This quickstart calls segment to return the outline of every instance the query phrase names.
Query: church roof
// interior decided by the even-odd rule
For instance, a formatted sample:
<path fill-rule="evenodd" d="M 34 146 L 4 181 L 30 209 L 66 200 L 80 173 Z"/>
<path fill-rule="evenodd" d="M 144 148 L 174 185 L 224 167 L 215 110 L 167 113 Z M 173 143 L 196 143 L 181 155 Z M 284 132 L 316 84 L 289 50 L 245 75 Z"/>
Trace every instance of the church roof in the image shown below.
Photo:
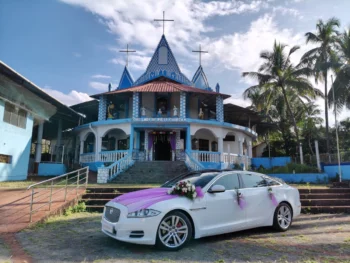
<path fill-rule="evenodd" d="M 108 95 L 121 93 L 128 92 L 186 92 L 201 93 L 211 95 L 222 95 L 225 99 L 231 96 L 230 95 L 217 93 L 210 90 L 206 90 L 195 88 L 195 87 L 182 84 L 174 82 L 173 81 L 162 78 L 163 79 L 153 81 L 145 84 L 128 88 L 104 93 L 91 96 L 92 97 L 97 98 L 101 95 Z"/>
<path fill-rule="evenodd" d="M 135 81 L 134 86 L 143 84 L 157 78 L 162 77 L 166 77 L 177 82 L 187 85 L 191 85 L 193 84 L 181 71 L 178 65 L 169 45 L 164 35 L 162 37 L 157 47 L 147 68 L 145 73 L 143 74 Z"/>
<path fill-rule="evenodd" d="M 193 82 L 195 87 L 206 90 L 211 90 L 210 86 L 209 88 L 209 82 L 208 84 L 207 78 L 203 70 L 203 67 L 200 65 L 197 70 L 193 77 L 192 82 Z"/>
<path fill-rule="evenodd" d="M 134 82 L 133 78 L 130 73 L 126 65 L 125 67 L 121 77 L 119 84 L 117 88 L 117 90 L 119 90 L 131 87 L 132 86 Z"/>

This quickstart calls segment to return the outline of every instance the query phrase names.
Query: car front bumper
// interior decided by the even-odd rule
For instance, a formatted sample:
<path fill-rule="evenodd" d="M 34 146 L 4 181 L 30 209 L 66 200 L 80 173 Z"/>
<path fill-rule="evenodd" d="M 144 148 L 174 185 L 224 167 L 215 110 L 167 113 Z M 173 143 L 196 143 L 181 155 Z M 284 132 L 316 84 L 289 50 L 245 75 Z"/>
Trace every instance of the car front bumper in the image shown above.
<path fill-rule="evenodd" d="M 107 235 L 117 240 L 132 243 L 138 244 L 153 245 L 156 243 L 156 236 L 159 224 L 162 218 L 162 214 L 154 217 L 144 218 L 127 218 L 127 213 L 121 209 L 120 217 L 118 222 L 116 223 L 109 222 L 103 215 L 101 222 L 102 232 Z"/>

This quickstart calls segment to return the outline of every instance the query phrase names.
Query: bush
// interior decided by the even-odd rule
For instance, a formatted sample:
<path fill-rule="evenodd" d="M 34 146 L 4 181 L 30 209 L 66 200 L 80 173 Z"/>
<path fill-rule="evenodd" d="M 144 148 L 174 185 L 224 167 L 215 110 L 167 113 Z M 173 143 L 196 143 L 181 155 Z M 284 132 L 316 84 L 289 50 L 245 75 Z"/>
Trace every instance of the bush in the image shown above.
<path fill-rule="evenodd" d="M 84 202 L 81 202 L 77 204 L 78 205 L 68 207 L 64 212 L 64 215 L 67 216 L 68 216 L 75 213 L 84 212 L 86 211 L 86 206 Z"/>

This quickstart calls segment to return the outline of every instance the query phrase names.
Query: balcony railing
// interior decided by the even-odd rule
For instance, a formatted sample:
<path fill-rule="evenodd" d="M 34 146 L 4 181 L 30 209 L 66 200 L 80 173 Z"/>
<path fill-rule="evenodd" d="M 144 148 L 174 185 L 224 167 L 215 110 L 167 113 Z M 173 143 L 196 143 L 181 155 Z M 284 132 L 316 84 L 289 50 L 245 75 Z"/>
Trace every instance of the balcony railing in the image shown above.
<path fill-rule="evenodd" d="M 115 151 L 104 151 L 99 153 L 99 161 L 106 162 L 114 162 L 118 160 L 123 158 L 124 157 L 128 154 L 128 151 L 124 150 L 119 150 Z"/>
<path fill-rule="evenodd" d="M 86 163 L 95 162 L 95 153 L 83 153 L 85 154 L 81 154 L 80 157 L 80 163 Z"/>
<path fill-rule="evenodd" d="M 194 159 L 200 162 L 210 162 L 219 163 L 220 161 L 220 154 L 219 152 L 201 151 L 192 151 L 191 154 Z"/>

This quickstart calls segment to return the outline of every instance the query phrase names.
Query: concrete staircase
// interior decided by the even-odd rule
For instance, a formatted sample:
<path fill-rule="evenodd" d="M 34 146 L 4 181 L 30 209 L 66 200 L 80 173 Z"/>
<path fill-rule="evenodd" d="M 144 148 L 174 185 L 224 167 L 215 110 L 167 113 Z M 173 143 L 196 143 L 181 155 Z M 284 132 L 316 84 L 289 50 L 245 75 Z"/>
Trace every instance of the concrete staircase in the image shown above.
<path fill-rule="evenodd" d="M 342 188 L 316 189 L 313 188 L 309 189 L 299 189 L 301 203 L 302 205 L 302 212 L 305 213 L 350 213 L 350 188 Z"/>
<path fill-rule="evenodd" d="M 122 194 L 134 191 L 146 189 L 141 187 L 137 188 L 129 187 L 91 187 L 86 189 L 86 193 L 82 196 L 82 201 L 85 202 L 87 210 L 90 212 L 103 212 L 104 205 L 109 201 Z"/>
<path fill-rule="evenodd" d="M 188 170 L 184 162 L 180 161 L 163 161 L 141 162 L 137 161 L 132 167 L 125 172 L 121 173 L 114 179 L 112 183 L 127 184 L 161 184 L 178 175 L 187 172 Z"/>

